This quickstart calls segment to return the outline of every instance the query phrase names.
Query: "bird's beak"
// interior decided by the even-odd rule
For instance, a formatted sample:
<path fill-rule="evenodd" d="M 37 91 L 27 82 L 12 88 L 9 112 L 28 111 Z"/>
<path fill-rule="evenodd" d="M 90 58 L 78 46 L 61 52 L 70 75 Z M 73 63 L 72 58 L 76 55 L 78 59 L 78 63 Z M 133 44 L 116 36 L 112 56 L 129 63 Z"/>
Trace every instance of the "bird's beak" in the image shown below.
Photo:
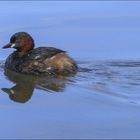
<path fill-rule="evenodd" d="M 2 47 L 3 49 L 10 48 L 14 48 L 15 47 L 15 43 L 11 44 L 13 43 L 9 43 Z"/>

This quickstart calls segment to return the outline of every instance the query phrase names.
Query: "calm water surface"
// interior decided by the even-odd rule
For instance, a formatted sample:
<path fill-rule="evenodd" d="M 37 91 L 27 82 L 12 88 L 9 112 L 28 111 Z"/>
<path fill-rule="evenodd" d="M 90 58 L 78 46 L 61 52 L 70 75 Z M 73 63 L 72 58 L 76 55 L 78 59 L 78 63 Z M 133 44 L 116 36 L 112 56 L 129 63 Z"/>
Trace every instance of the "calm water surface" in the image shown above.
<path fill-rule="evenodd" d="M 8 42 L 11 35 L 16 32 L 21 31 L 27 31 L 34 37 L 36 46 L 44 45 L 57 47 L 66 50 L 77 62 L 79 66 L 79 71 L 75 76 L 67 77 L 45 78 L 24 75 L 10 71 L 4 71 L 4 62 L 6 58 L 13 50 L 4 50 L 0 49 L 0 103 L 1 101 L 0 110 L 1 117 L 0 122 L 0 138 L 140 138 L 140 119 L 139 121 L 140 113 L 140 57 L 139 53 L 140 39 L 140 2 L 79 2 L 58 2 L 16 2 L 0 2 L 0 26 L 0 41 L 1 47 Z"/>

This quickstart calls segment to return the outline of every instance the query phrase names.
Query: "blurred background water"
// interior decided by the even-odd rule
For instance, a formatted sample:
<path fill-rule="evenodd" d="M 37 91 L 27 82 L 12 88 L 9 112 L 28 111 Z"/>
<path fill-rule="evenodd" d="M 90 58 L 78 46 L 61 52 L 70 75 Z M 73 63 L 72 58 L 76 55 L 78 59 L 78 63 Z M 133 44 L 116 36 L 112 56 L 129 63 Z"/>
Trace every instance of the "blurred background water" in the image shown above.
<path fill-rule="evenodd" d="M 0 112 L 1 116 L 0 123 L 0 138 L 140 138 L 139 130 L 140 128 L 139 113 L 140 105 L 140 58 L 139 54 L 140 38 L 140 2 L 136 1 L 99 1 L 49 1 L 20 1 L 6 1 L 8 2 L 0 1 L 0 23 L 1 27 L 0 32 L 0 41 L 1 47 L 8 42 L 12 34 L 19 31 L 25 31 L 31 34 L 35 40 L 36 46 L 51 46 L 66 50 L 77 62 L 80 68 L 79 72 L 74 77 L 61 77 L 57 79 L 51 78 L 50 79 L 27 76 L 9 71 L 4 71 L 4 62 L 6 58 L 13 50 L 4 50 L 0 49 L 0 94 L 1 107 Z"/>

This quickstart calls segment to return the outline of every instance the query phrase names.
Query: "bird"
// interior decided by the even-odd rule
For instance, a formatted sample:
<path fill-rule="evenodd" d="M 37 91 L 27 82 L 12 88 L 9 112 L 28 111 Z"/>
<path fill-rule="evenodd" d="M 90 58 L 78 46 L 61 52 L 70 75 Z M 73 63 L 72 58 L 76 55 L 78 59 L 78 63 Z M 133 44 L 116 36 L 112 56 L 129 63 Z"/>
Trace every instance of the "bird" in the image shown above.
<path fill-rule="evenodd" d="M 9 43 L 3 46 L 2 49 L 11 48 L 17 49 L 14 52 L 9 55 L 5 62 L 5 69 L 10 69 L 10 70 L 25 74 L 34 75 L 41 76 L 39 75 L 47 76 L 51 76 L 64 75 L 64 76 L 68 75 L 72 75 L 76 73 L 78 69 L 78 66 L 75 60 L 68 55 L 66 51 L 53 47 L 39 47 L 35 48 L 35 44 L 34 40 L 30 34 L 26 32 L 17 32 L 11 36 Z"/>

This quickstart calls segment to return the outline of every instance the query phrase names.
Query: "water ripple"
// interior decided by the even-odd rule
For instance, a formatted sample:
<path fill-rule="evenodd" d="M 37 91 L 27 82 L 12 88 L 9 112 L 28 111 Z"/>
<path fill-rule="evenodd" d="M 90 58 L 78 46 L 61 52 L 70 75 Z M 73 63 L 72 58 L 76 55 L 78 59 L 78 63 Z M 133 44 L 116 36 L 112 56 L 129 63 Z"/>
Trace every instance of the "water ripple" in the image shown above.
<path fill-rule="evenodd" d="M 85 88 L 99 92 L 101 94 L 112 96 L 119 99 L 127 101 L 133 103 L 140 103 L 140 93 L 139 95 L 140 87 L 140 61 L 124 61 L 120 60 L 122 61 L 99 61 L 91 63 L 80 63 L 84 70 L 79 72 L 76 79 L 78 82 L 76 83 L 82 87 L 83 85 Z"/>

